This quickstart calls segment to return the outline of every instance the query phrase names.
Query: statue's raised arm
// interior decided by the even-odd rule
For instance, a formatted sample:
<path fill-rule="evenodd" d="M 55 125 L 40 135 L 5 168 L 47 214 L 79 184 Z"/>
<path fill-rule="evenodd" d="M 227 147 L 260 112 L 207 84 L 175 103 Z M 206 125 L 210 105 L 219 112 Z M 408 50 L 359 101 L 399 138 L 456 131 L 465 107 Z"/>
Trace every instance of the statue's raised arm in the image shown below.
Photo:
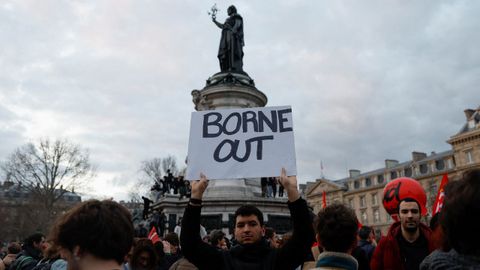
<path fill-rule="evenodd" d="M 244 44 L 243 27 L 243 19 L 237 12 L 236 8 L 232 5 L 227 10 L 229 16 L 223 25 L 216 20 L 216 6 L 212 7 L 212 20 L 218 27 L 222 29 L 222 33 L 219 48 L 218 55 L 220 66 L 222 72 L 230 72 L 243 73 L 243 48 Z"/>

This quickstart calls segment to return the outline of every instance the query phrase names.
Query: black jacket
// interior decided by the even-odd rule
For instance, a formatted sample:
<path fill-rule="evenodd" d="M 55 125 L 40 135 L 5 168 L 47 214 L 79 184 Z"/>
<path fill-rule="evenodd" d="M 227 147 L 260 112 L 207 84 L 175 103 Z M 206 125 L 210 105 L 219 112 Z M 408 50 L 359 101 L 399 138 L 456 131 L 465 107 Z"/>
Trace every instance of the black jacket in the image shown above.
<path fill-rule="evenodd" d="M 306 201 L 300 198 L 296 201 L 288 204 L 293 222 L 293 233 L 292 237 L 286 245 L 280 249 L 272 249 L 265 240 L 255 244 L 237 245 L 226 251 L 221 251 L 210 245 L 202 241 L 199 236 L 201 207 L 188 204 L 186 208 L 182 221 L 182 227 L 181 242 L 182 250 L 186 258 L 201 270 L 285 270 L 294 269 L 305 261 L 306 256 L 311 252 L 310 248 L 313 242 L 314 238 L 313 228 L 310 219 Z"/>

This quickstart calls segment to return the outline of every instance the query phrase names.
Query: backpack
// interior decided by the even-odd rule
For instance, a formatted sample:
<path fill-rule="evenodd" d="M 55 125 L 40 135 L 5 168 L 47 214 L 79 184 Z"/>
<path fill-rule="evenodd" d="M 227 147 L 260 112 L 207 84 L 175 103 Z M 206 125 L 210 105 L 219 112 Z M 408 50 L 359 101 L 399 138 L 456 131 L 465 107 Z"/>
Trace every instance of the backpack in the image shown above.
<path fill-rule="evenodd" d="M 15 263 L 15 269 L 11 268 L 11 270 L 21 270 L 21 269 L 29 264 L 36 262 L 36 261 L 33 257 L 25 255 L 23 255 L 21 256 L 15 260 L 14 265 Z"/>

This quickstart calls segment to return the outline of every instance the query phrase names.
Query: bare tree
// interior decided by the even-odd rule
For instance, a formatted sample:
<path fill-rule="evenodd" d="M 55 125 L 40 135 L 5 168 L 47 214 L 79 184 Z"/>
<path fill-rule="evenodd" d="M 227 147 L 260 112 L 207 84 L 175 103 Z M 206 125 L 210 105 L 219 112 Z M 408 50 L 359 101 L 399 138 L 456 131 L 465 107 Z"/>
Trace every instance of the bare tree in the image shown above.
<path fill-rule="evenodd" d="M 36 143 L 29 143 L 15 150 L 1 166 L 8 180 L 12 181 L 21 186 L 33 198 L 44 207 L 48 214 L 48 217 L 53 217 L 55 213 L 54 207 L 56 202 L 60 200 L 65 193 L 86 184 L 89 179 L 94 176 L 94 169 L 89 160 L 89 151 L 83 150 L 80 146 L 65 140 L 56 140 L 52 142 L 48 139 L 41 139 Z"/>
<path fill-rule="evenodd" d="M 160 158 L 154 158 L 150 160 L 143 161 L 141 165 L 141 171 L 146 174 L 147 177 L 157 183 L 159 183 L 162 179 L 162 159 Z"/>
<path fill-rule="evenodd" d="M 164 172 L 167 173 L 168 169 L 173 175 L 177 175 L 178 171 L 176 159 L 174 156 L 170 155 L 165 158 L 163 158 L 162 163 L 162 167 Z"/>

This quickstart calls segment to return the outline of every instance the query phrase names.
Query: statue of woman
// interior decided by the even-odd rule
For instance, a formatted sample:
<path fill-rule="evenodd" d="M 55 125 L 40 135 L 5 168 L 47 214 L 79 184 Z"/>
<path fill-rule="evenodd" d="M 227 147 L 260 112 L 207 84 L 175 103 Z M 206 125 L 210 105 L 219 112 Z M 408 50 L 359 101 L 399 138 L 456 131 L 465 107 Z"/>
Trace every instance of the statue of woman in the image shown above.
<path fill-rule="evenodd" d="M 244 44 L 243 29 L 243 19 L 237 12 L 236 8 L 232 5 L 227 10 L 229 15 L 224 24 L 217 22 L 215 16 L 212 16 L 212 20 L 218 27 L 222 29 L 222 33 L 219 48 L 218 55 L 220 66 L 222 72 L 232 72 L 243 73 L 243 48 Z"/>

